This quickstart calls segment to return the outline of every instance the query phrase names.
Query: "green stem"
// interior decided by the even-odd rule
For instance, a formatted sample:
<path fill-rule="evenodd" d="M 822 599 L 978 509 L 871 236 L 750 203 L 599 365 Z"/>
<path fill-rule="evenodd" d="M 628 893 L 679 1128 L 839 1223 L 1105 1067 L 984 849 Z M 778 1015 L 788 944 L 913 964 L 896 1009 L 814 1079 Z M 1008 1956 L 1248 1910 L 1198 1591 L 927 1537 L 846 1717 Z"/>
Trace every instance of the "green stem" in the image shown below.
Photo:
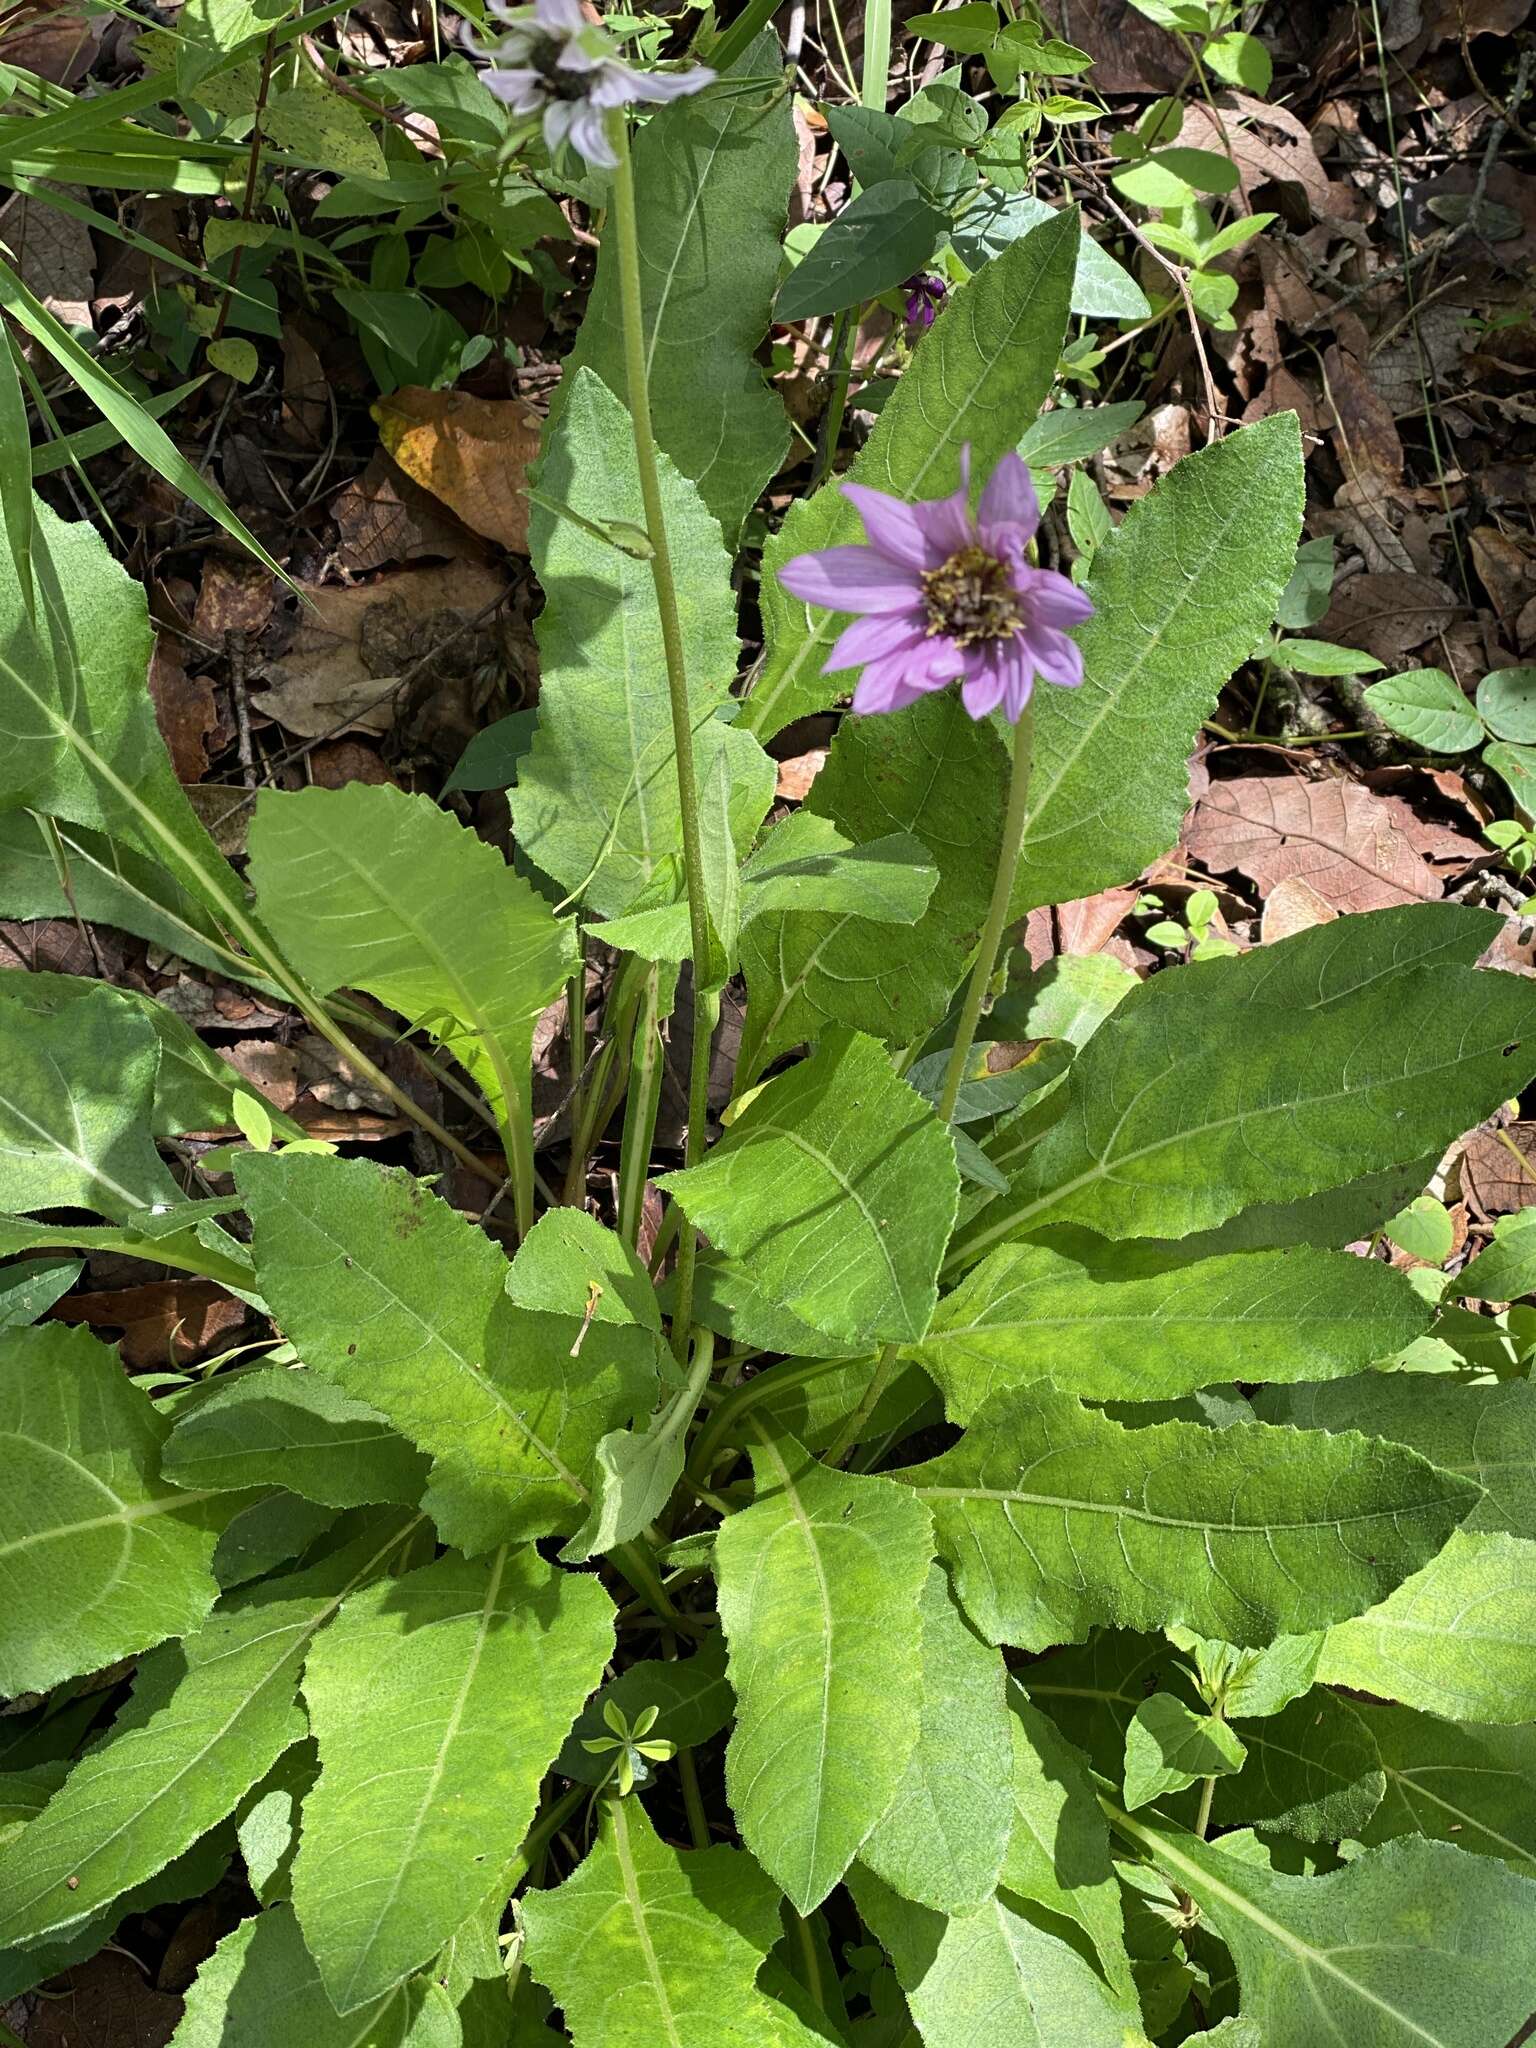
<path fill-rule="evenodd" d="M 1210 1823 L 1216 1780 L 1214 1776 L 1208 1776 L 1202 1782 L 1202 1790 L 1194 1832 L 1202 1840 L 1206 1838 Z"/>
<path fill-rule="evenodd" d="M 807 495 L 813 495 L 829 474 L 835 461 L 845 413 L 858 328 L 862 306 L 845 310 L 837 316 L 829 354 L 829 364 L 833 380 L 831 393 L 822 421 L 812 479 Z"/>
<path fill-rule="evenodd" d="M 654 963 L 647 974 L 635 1030 L 620 1156 L 617 1225 L 619 1235 L 632 1245 L 638 1245 L 643 1214 L 644 1198 L 664 1072 L 661 1026 L 664 1014 L 661 991 L 662 968 Z"/>
<path fill-rule="evenodd" d="M 748 0 L 748 4 L 723 33 L 708 54 L 710 64 L 719 74 L 728 71 L 759 33 L 765 28 L 785 0 Z"/>
<path fill-rule="evenodd" d="M 579 1206 L 583 1197 L 587 1154 L 581 1144 L 586 1106 L 584 1079 L 586 1056 L 585 1029 L 586 992 L 586 965 L 584 944 L 578 927 L 576 966 L 567 984 L 568 1036 L 571 1091 L 569 1110 L 572 1138 L 571 1156 L 564 1191 L 566 1202 Z"/>
<path fill-rule="evenodd" d="M 507 1875 L 507 1892 L 509 1897 L 528 1874 L 548 1844 L 580 1806 L 588 1794 L 588 1788 L 578 1784 L 556 1801 L 537 1819 L 526 1837 Z"/>
<path fill-rule="evenodd" d="M 864 21 L 864 43 L 861 82 L 861 100 L 866 109 L 884 110 L 887 102 L 891 47 L 892 15 L 891 0 L 865 0 Z"/>
<path fill-rule="evenodd" d="M 704 887 L 704 864 L 683 641 L 662 498 L 648 391 L 648 357 L 641 278 L 635 188 L 627 122 L 619 110 L 610 123 L 615 155 L 613 219 L 618 258 L 627 394 L 666 665 L 680 811 L 694 973 L 694 1041 L 684 1166 L 696 1165 L 703 1152 L 709 1045 L 718 1011 L 718 998 L 699 986 L 710 959 L 710 927 Z M 672 1332 L 673 1351 L 681 1362 L 686 1355 L 691 1317 L 697 1236 L 691 1227 L 685 1230 L 679 1248 Z"/>
<path fill-rule="evenodd" d="M 941 1122 L 951 1122 L 965 1074 L 965 1070 L 996 962 L 1007 915 L 1025 830 L 1032 751 L 1032 712 L 1027 708 L 1015 726 L 1012 769 L 1003 833 L 989 908 L 946 1071 L 938 1112 Z"/>
<path fill-rule="evenodd" d="M 825 1454 L 824 1462 L 830 1466 L 838 1465 L 858 1442 L 860 1435 L 891 1381 L 900 1353 L 900 1344 L 891 1343 L 883 1347 L 858 1404 L 848 1418 Z"/>
<path fill-rule="evenodd" d="M 815 1358 L 779 1365 L 734 1388 L 713 1412 L 700 1434 L 688 1462 L 688 1477 L 706 1485 L 709 1473 L 722 1447 L 730 1443 L 737 1424 L 758 1405 L 795 1386 L 807 1383 L 847 1364 L 844 1358 Z"/>

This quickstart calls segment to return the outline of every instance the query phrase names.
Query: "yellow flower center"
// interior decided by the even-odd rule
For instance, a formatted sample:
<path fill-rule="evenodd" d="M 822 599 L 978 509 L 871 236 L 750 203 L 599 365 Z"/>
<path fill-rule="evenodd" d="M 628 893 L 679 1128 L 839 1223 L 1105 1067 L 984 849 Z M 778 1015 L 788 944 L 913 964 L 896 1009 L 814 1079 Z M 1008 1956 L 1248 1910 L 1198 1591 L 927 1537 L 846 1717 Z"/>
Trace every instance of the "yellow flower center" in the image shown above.
<path fill-rule="evenodd" d="M 1011 637 L 1023 624 L 1018 595 L 1003 564 L 973 542 L 954 553 L 938 567 L 924 574 L 922 580 L 929 635 L 946 634 L 962 647 L 983 640 Z"/>

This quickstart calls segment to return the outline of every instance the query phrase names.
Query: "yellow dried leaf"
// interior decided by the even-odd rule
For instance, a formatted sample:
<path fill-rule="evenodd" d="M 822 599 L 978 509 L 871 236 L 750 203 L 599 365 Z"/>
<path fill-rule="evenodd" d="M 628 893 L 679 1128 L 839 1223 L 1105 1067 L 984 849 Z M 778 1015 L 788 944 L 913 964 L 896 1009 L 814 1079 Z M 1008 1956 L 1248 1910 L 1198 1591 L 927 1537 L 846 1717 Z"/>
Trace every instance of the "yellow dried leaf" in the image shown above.
<path fill-rule="evenodd" d="M 473 531 L 515 553 L 527 554 L 528 502 L 524 494 L 528 467 L 538 453 L 541 420 L 518 400 L 484 400 L 460 393 L 405 387 L 381 399 L 372 409 L 385 450 L 408 476 L 450 508 Z"/>

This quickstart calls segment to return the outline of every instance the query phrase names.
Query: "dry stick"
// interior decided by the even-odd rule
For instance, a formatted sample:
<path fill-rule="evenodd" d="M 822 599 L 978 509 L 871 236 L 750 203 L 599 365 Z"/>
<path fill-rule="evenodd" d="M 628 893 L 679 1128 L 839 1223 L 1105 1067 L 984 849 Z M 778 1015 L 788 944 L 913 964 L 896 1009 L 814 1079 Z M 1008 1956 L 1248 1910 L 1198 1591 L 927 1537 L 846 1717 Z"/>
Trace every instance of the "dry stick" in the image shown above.
<path fill-rule="evenodd" d="M 262 55 L 259 90 L 255 106 L 244 194 L 239 219 L 248 224 L 253 214 L 264 137 L 262 125 L 276 53 L 276 30 L 267 36 Z M 222 337 L 238 283 L 244 251 L 244 243 L 237 245 L 233 253 L 224 296 L 209 341 L 214 344 Z"/>

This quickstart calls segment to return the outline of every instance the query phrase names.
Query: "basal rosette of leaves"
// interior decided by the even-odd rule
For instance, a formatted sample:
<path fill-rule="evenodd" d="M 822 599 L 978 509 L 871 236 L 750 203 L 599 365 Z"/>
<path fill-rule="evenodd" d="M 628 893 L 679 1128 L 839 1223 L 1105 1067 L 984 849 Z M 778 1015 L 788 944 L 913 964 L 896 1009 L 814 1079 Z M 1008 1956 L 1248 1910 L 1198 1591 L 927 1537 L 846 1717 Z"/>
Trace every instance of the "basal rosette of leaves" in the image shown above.
<path fill-rule="evenodd" d="M 153 728 L 143 600 L 90 532 L 38 514 L 33 589 L 4 585 L 6 821 L 99 853 L 91 913 L 185 945 L 328 1017 L 337 990 L 374 999 L 454 1063 L 522 1158 L 534 1029 L 587 946 L 617 961 L 604 1037 L 629 1085 L 619 1206 L 603 1218 L 540 1196 L 502 1243 L 433 1175 L 334 1155 L 235 1106 L 241 1079 L 160 1005 L 82 980 L 0 999 L 0 1690 L 0 1999 L 98 1951 L 127 1916 L 231 1884 L 245 1909 L 192 1983 L 176 2046 L 859 2048 L 1122 2048 L 1151 2039 L 1497 2048 L 1524 2024 L 1536 1979 L 1536 1427 L 1525 1377 L 1424 1369 L 1436 1306 L 1392 1267 L 1353 1252 L 1447 1147 L 1536 1076 L 1536 990 L 1481 965 L 1499 920 L 1447 904 L 1355 915 L 1251 953 L 1132 976 L 1044 974 L 1020 996 L 1035 1059 L 998 1075 L 969 1062 L 947 1118 L 935 1106 L 1004 840 L 1011 732 L 949 691 L 839 728 L 807 803 L 778 818 L 762 733 L 829 696 L 824 616 L 765 584 L 766 662 L 737 719 L 741 613 L 728 540 L 779 443 L 752 360 L 768 310 L 715 336 L 710 395 L 752 392 L 750 446 L 718 458 L 702 446 L 664 293 L 654 493 L 636 453 L 611 275 L 546 442 L 531 546 L 544 591 L 542 701 L 513 799 L 517 867 L 425 797 L 366 787 L 258 797 L 246 876 L 221 861 L 182 802 Z M 1272 620 L 1301 532 L 1299 429 L 1288 414 L 1181 460 L 1095 550 L 1079 687 L 1036 689 L 1022 843 L 1001 884 L 1008 918 L 1132 880 L 1176 838 L 1198 726 Z M 926 504 L 1015 448 L 1048 398 L 1072 307 L 1081 230 L 1063 214 L 1009 245 L 951 293 L 854 468 L 872 488 Z M 210 1278 L 269 1320 L 273 1342 L 195 1376 L 133 1374 L 91 1333 L 39 1318 L 94 1250 Z M 688 1330 L 666 1255 L 636 1237 L 660 1083 L 654 1043 L 686 966 L 706 1006 L 735 981 L 747 1008 L 732 1100 L 702 1157 L 656 1161 L 681 1240 L 705 1233 Z M 786 133 L 736 97 L 663 107 L 645 137 L 672 190 L 694 164 L 700 205 L 785 172 Z M 236 1124 L 233 1177 L 190 1199 L 163 1141 Z M 828 486 L 790 513 L 798 551 L 857 542 L 847 502 Z M 634 535 L 660 505 L 672 541 L 674 621 Z M 667 665 L 681 651 L 696 788 L 680 794 Z M 707 954 L 682 885 L 697 856 Z"/>

